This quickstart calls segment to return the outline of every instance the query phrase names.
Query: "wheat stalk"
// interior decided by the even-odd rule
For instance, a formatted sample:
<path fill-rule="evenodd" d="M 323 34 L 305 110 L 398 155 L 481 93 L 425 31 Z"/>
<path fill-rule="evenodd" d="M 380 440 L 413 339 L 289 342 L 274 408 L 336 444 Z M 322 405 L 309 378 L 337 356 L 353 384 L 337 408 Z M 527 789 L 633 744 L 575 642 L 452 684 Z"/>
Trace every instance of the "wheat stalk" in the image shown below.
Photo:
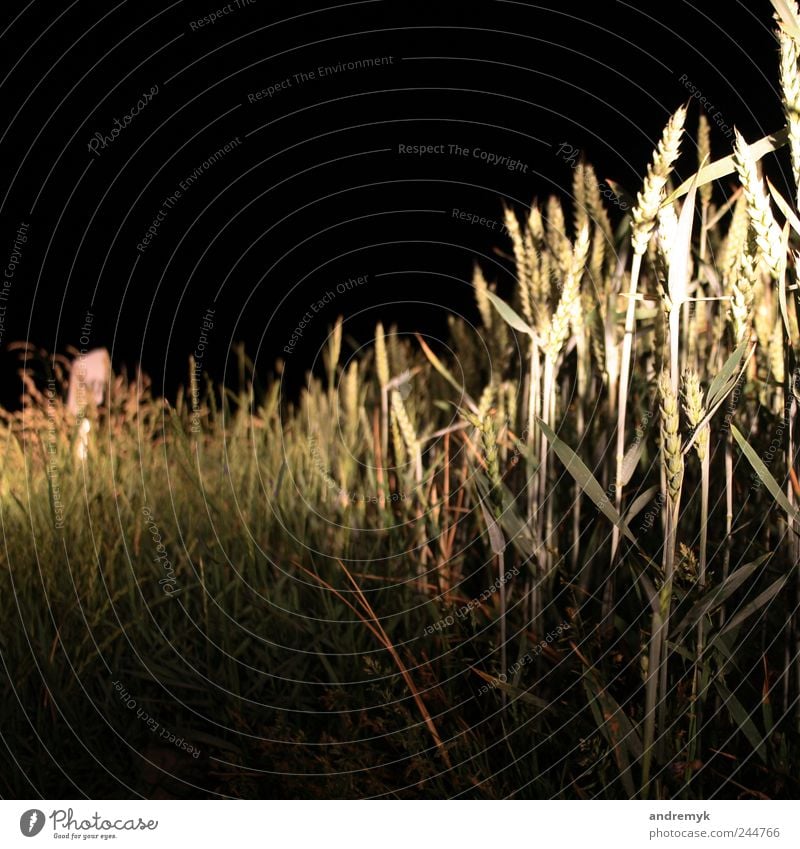
<path fill-rule="evenodd" d="M 781 26 L 778 31 L 778 35 L 780 46 L 780 76 L 783 98 L 783 103 L 789 134 L 789 145 L 793 175 L 796 189 L 796 201 L 800 207 L 800 70 L 798 66 L 800 59 L 797 42 Z M 792 3 L 796 14 L 797 10 L 796 4 Z"/>
<path fill-rule="evenodd" d="M 671 117 L 664 130 L 647 173 L 642 191 L 637 194 L 637 203 L 632 212 L 633 231 L 632 242 L 635 254 L 642 255 L 646 252 L 650 237 L 653 230 L 665 187 L 675 161 L 678 158 L 686 115 L 686 107 L 680 107 Z"/>
<path fill-rule="evenodd" d="M 585 167 L 583 162 L 579 162 L 575 167 L 573 171 L 573 221 L 575 233 L 580 233 L 586 223 L 587 226 L 589 222 L 589 216 L 587 202 Z"/>
<path fill-rule="evenodd" d="M 637 204 L 632 213 L 633 230 L 632 243 L 634 251 L 628 295 L 622 351 L 619 366 L 619 397 L 617 409 L 617 428 L 615 478 L 615 503 L 617 511 L 621 510 L 623 492 L 622 471 L 625 452 L 625 430 L 627 411 L 628 387 L 633 349 L 633 339 L 637 290 L 642 258 L 647 248 L 667 181 L 680 151 L 680 146 L 687 110 L 681 106 L 668 121 L 648 169 L 643 188 L 637 197 Z M 619 528 L 615 525 L 612 531 L 611 559 L 613 564 L 619 543 Z"/>
<path fill-rule="evenodd" d="M 696 434 L 693 445 L 701 466 L 700 553 L 697 572 L 698 583 L 701 591 L 705 590 L 708 529 L 708 510 L 710 485 L 709 426 L 706 422 Z M 703 655 L 705 646 L 704 621 L 702 616 L 698 621 L 696 631 L 696 658 L 692 686 L 692 705 L 690 727 L 690 744 L 688 760 L 692 764 L 700 747 L 700 730 L 702 726 L 702 713 L 704 690 L 702 685 L 704 660 Z M 683 377 L 683 407 L 687 422 L 694 433 L 700 426 L 707 413 L 699 378 L 695 371 L 687 370 Z"/>

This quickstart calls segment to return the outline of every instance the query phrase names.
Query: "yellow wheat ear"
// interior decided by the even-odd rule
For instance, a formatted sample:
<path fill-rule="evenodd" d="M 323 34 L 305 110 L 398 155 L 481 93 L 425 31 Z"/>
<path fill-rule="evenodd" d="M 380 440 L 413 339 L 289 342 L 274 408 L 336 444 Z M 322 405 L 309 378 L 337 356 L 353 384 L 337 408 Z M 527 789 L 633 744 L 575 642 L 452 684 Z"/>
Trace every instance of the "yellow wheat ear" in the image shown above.
<path fill-rule="evenodd" d="M 492 309 L 488 294 L 488 284 L 479 265 L 476 263 L 474 268 L 473 277 L 473 283 L 476 301 L 483 325 L 488 331 L 492 326 Z M 520 292 L 525 291 L 527 287 L 520 285 Z"/>
<path fill-rule="evenodd" d="M 670 376 L 667 371 L 662 371 L 659 377 L 658 385 L 660 402 L 662 450 L 662 461 L 664 466 L 667 486 L 667 492 L 672 503 L 677 506 L 679 502 L 684 470 L 684 463 L 679 428 L 679 415 L 677 399 L 673 391 Z"/>
<path fill-rule="evenodd" d="M 380 386 L 384 389 L 390 380 L 390 371 L 388 354 L 386 346 L 385 335 L 382 322 L 378 322 L 376 326 L 375 337 L 375 350 L 376 370 Z"/>
<path fill-rule="evenodd" d="M 747 203 L 747 207 L 758 250 L 759 258 L 763 260 L 773 278 L 778 279 L 782 252 L 780 230 L 774 218 L 763 181 L 758 171 L 757 162 L 749 146 L 737 130 L 734 157 L 735 165 Z"/>
<path fill-rule="evenodd" d="M 755 298 L 755 284 L 758 277 L 755 258 L 743 246 L 731 279 L 731 293 L 730 316 L 737 345 L 749 337 L 752 321 Z"/>
<path fill-rule="evenodd" d="M 703 396 L 698 374 L 692 369 L 684 372 L 683 379 L 683 395 L 684 399 L 683 408 L 688 423 L 692 430 L 696 429 L 706 414 Z M 694 441 L 694 447 L 700 461 L 704 460 L 708 453 L 709 437 L 709 427 L 707 423 Z"/>

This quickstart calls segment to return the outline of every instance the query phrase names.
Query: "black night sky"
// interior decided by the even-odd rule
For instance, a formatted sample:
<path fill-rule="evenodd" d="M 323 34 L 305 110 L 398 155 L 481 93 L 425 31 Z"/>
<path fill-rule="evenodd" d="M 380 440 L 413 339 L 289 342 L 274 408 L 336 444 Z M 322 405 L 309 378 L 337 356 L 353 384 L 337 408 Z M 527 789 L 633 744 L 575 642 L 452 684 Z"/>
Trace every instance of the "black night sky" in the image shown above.
<path fill-rule="evenodd" d="M 447 312 L 473 311 L 469 282 L 476 257 L 503 288 L 512 271 L 500 225 L 503 200 L 520 208 L 555 191 L 568 196 L 572 170 L 567 152 L 583 150 L 600 175 L 635 193 L 662 127 L 675 108 L 695 95 L 689 128 L 704 108 L 712 124 L 715 157 L 728 154 L 734 124 L 752 141 L 782 126 L 769 2 L 638 4 L 602 0 L 579 10 L 554 2 L 394 2 L 382 0 L 323 5 L 238 0 L 220 8 L 207 2 L 40 3 L 38 19 L 13 2 L 4 3 L 0 92 L 3 121 L 0 214 L 7 297 L 2 332 L 4 401 L 17 397 L 16 356 L 6 346 L 23 339 L 48 352 L 108 346 L 117 369 L 141 363 L 159 388 L 171 394 L 188 373 L 188 359 L 207 330 L 204 364 L 212 376 L 234 382 L 232 346 L 242 341 L 263 379 L 284 356 L 290 384 L 314 364 L 329 327 L 341 313 L 350 345 L 369 343 L 376 320 L 411 331 L 443 334 Z M 688 152 L 678 170 L 688 175 L 696 164 Z M 303 320 L 302 339 L 284 350 Z"/>

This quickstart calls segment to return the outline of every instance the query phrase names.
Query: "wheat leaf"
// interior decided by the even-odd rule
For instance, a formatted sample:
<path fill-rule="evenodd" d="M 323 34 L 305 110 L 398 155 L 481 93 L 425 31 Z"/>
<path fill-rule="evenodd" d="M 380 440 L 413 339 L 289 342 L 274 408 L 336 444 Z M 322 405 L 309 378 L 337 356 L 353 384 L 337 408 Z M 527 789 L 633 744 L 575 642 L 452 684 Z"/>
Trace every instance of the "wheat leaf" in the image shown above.
<path fill-rule="evenodd" d="M 724 391 L 728 382 L 738 367 L 745 352 L 747 347 L 747 341 L 741 343 L 726 361 L 719 373 L 715 376 L 710 385 L 707 394 L 707 408 L 713 408 L 727 393 Z"/>
<path fill-rule="evenodd" d="M 798 235 L 800 235 L 800 221 L 795 214 L 786 200 L 777 190 L 769 179 L 766 180 L 772 196 L 780 210 L 786 218 L 788 222 Z"/>
<path fill-rule="evenodd" d="M 784 587 L 787 581 L 787 576 L 781 576 L 766 589 L 729 619 L 718 633 L 719 637 L 720 636 L 736 628 L 745 620 L 754 613 L 770 602 Z"/>
<path fill-rule="evenodd" d="M 512 309 L 510 305 L 498 297 L 492 291 L 487 291 L 486 294 L 503 320 L 513 328 L 534 338 L 536 334 L 534 330 Z"/>
<path fill-rule="evenodd" d="M 616 525 L 630 541 L 635 542 L 635 538 L 628 527 L 612 504 L 601 485 L 574 451 L 561 440 L 557 436 L 545 422 L 537 418 L 538 424 L 548 441 L 567 470 L 585 493 L 612 523 Z"/>
<path fill-rule="evenodd" d="M 486 524 L 491 548 L 495 555 L 502 555 L 506 548 L 505 539 L 499 524 L 495 518 L 486 507 L 483 500 L 479 500 L 479 504 L 484 520 Z"/>
<path fill-rule="evenodd" d="M 691 238 L 697 188 L 696 174 L 680 213 L 678 223 L 671 246 L 668 276 L 668 290 L 674 309 L 678 309 L 687 299 L 689 287 L 689 276 L 691 249 Z"/>
<path fill-rule="evenodd" d="M 687 193 L 691 188 L 695 180 L 698 188 L 703 185 L 734 173 L 735 167 L 733 155 L 729 155 L 702 168 L 673 191 L 663 203 L 668 204 Z M 781 148 L 788 141 L 788 129 L 784 128 L 776 133 L 766 136 L 749 146 L 753 156 L 756 161 L 760 159 L 765 155 Z"/>
<path fill-rule="evenodd" d="M 626 451 L 623 460 L 621 471 L 621 480 L 623 487 L 628 484 L 639 462 L 645 446 L 643 439 L 638 439 L 631 444 Z"/>
<path fill-rule="evenodd" d="M 646 490 L 636 497 L 627 510 L 625 514 L 625 521 L 628 522 L 633 518 L 638 515 L 641 511 L 660 490 L 660 485 L 654 485 Z"/>

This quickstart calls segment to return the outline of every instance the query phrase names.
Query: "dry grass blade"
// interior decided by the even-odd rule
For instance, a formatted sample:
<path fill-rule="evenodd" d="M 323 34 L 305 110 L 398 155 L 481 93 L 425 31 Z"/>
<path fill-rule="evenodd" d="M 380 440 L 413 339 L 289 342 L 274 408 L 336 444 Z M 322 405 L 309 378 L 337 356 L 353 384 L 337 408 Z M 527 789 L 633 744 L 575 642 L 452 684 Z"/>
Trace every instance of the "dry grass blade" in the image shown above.
<path fill-rule="evenodd" d="M 390 654 L 407 685 L 436 746 L 448 768 L 452 768 L 449 756 L 433 720 L 411 675 L 385 631 L 373 609 L 362 592 L 360 587 L 344 564 L 338 561 L 341 568 L 353 587 L 362 610 L 360 610 L 348 601 L 346 597 L 316 573 L 295 562 L 295 565 L 311 578 L 331 592 L 355 614 L 367 627 Z"/>
<path fill-rule="evenodd" d="M 604 489 L 588 468 L 573 450 L 557 436 L 547 424 L 539 420 L 538 425 L 569 473 L 595 505 L 630 541 L 635 542 L 635 538 L 627 525 L 611 503 Z"/>

